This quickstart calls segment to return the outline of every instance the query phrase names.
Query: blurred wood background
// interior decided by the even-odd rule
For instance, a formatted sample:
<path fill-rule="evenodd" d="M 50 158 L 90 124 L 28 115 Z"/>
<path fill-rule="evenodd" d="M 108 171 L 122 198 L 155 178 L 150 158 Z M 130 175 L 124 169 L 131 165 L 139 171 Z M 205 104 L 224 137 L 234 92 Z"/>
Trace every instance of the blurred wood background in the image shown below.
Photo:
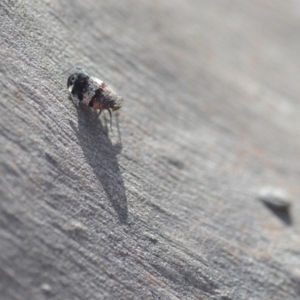
<path fill-rule="evenodd" d="M 1 0 L 0 5 L 0 96 L 0 293 L 3 300 L 48 299 L 300 299 L 300 183 L 300 83 L 300 2 L 293 0 L 216 1 L 192 0 L 57 1 Z M 125 99 L 124 107 L 113 117 L 113 133 L 108 130 L 108 113 L 90 127 L 85 125 L 94 115 L 90 109 L 75 105 L 70 101 L 66 88 L 67 77 L 76 65 L 117 89 Z M 261 189 L 268 186 L 283 190 L 291 209 L 275 212 L 258 200 Z"/>

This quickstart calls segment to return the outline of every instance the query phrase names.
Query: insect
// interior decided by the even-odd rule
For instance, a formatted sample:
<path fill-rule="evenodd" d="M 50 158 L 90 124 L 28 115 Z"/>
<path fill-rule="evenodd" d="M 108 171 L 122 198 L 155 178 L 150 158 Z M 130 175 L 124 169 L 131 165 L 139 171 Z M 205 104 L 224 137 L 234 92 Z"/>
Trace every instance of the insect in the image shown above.
<path fill-rule="evenodd" d="M 99 110 L 95 118 L 90 121 L 89 124 L 98 118 L 103 110 L 108 110 L 110 117 L 110 126 L 112 129 L 112 115 L 111 111 L 115 111 L 121 108 L 123 102 L 123 98 L 116 94 L 116 92 L 98 78 L 92 77 L 80 69 L 76 69 L 78 70 L 71 75 L 70 75 L 67 81 L 67 87 L 72 97 L 77 99 L 84 104 L 96 110 Z"/>

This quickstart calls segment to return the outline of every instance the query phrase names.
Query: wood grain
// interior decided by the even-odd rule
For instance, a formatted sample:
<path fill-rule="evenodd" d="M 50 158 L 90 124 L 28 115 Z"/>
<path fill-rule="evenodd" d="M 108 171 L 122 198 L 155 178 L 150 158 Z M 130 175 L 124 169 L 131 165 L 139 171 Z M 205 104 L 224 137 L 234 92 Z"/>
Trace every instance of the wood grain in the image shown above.
<path fill-rule="evenodd" d="M 264 0 L 244 1 L 181 1 L 177 0 L 71 1 L 17 1 L 2 0 L 0 4 L 0 77 L 0 287 L 1 299 L 220 299 L 300 299 L 300 239 L 299 235 L 300 159 L 299 48 L 300 5 L 295 1 Z M 71 101 L 66 90 L 66 79 L 76 65 L 115 88 L 125 100 L 124 107 L 113 117 L 113 132 L 109 131 L 109 116 L 101 116 L 100 121 L 86 127 L 94 112 Z M 266 185 L 286 191 L 289 210 L 280 214 L 275 213 L 258 200 L 260 190 Z"/>

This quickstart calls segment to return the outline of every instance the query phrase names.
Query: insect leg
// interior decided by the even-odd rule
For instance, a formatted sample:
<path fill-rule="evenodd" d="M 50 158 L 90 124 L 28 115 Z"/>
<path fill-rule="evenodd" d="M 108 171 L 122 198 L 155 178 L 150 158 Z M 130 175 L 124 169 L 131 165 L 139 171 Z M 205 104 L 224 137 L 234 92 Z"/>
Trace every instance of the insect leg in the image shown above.
<path fill-rule="evenodd" d="M 108 107 L 107 111 L 108 110 L 110 117 L 110 126 L 112 132 L 112 114 L 110 109 Z"/>
<path fill-rule="evenodd" d="M 90 121 L 87 123 L 87 127 L 88 126 L 97 119 L 100 115 L 102 111 L 101 109 L 97 114 L 96 117 L 95 117 Z"/>

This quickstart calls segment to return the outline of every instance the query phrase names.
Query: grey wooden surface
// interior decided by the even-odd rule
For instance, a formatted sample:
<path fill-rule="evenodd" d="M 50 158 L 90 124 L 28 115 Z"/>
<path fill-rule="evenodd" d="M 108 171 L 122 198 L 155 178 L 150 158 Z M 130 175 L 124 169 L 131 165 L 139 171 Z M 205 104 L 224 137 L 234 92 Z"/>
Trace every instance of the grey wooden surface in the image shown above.
<path fill-rule="evenodd" d="M 214 1 L 196 0 L 183 1 L 175 0 L 69 1 L 1 0 L 0 8 L 0 224 L 0 299 L 156 299 L 300 299 L 300 162 L 300 71 L 300 3 L 295 0 Z M 113 132 L 107 131 L 108 115 L 89 127 L 85 125 L 94 113 L 71 102 L 66 91 L 66 79 L 76 65 L 113 86 L 126 99 L 124 106 L 113 120 Z M 286 191 L 291 211 L 274 212 L 258 200 L 259 190 L 267 185 Z"/>

